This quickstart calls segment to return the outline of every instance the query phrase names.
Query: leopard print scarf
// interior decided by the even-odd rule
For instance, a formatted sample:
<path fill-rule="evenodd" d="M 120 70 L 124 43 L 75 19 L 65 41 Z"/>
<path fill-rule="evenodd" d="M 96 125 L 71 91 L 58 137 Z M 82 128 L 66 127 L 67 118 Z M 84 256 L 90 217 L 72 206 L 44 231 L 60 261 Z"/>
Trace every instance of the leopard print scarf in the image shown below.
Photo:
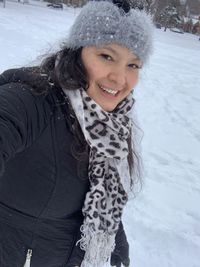
<path fill-rule="evenodd" d="M 127 138 L 129 137 L 132 125 L 132 121 L 128 116 L 133 104 L 133 97 L 130 95 L 120 103 L 114 111 L 110 113 L 105 111 L 87 95 L 84 89 L 78 90 L 64 90 L 65 94 L 69 97 L 70 102 L 78 120 L 86 140 L 90 146 L 89 165 L 89 173 L 90 189 L 86 196 L 82 211 L 84 216 L 84 221 L 81 227 L 82 237 L 80 241 L 79 240 L 81 249 L 85 250 L 85 257 L 80 267 L 101 267 L 107 262 L 115 246 L 115 236 L 121 219 L 123 208 L 128 199 L 128 192 L 130 188 L 130 176 L 127 158 L 128 150 Z"/>

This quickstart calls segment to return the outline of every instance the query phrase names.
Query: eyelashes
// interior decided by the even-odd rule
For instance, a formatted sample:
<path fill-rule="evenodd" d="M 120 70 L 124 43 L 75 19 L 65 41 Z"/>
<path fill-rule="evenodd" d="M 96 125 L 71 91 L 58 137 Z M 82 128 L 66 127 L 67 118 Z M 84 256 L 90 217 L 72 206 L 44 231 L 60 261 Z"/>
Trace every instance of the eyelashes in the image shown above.
<path fill-rule="evenodd" d="M 138 64 L 130 64 L 128 65 L 130 68 L 137 69 L 141 69 L 143 67 Z"/>
<path fill-rule="evenodd" d="M 99 56 L 103 59 L 107 61 L 115 62 L 113 61 L 115 61 L 112 56 L 109 55 L 104 53 L 101 53 Z M 131 63 L 133 64 L 129 64 L 128 67 L 132 69 L 140 69 L 143 67 L 141 65 L 136 63 Z"/>
<path fill-rule="evenodd" d="M 109 61 L 113 61 L 113 59 L 110 55 L 106 54 L 100 54 L 100 56 L 104 59 Z"/>

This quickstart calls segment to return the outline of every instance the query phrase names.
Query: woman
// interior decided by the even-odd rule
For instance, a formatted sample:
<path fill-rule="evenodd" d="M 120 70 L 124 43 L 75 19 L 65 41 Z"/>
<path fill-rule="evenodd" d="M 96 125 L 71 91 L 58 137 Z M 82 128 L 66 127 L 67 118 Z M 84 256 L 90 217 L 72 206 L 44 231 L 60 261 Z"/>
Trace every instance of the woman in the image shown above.
<path fill-rule="evenodd" d="M 73 267 L 77 266 L 88 267 L 100 267 L 111 258 L 111 266 L 129 266 L 129 252 L 128 244 L 121 220 L 122 212 L 134 183 L 133 173 L 137 167 L 137 157 L 133 149 L 131 128 L 133 124 L 129 115 L 133 105 L 132 91 L 138 80 L 139 70 L 148 59 L 151 49 L 151 21 L 145 13 L 138 10 L 131 10 L 127 3 L 101 1 L 88 3 L 82 10 L 73 25 L 67 40 L 61 50 L 46 59 L 39 67 L 25 68 L 5 71 L 0 77 L 0 246 L 0 267 Z"/>

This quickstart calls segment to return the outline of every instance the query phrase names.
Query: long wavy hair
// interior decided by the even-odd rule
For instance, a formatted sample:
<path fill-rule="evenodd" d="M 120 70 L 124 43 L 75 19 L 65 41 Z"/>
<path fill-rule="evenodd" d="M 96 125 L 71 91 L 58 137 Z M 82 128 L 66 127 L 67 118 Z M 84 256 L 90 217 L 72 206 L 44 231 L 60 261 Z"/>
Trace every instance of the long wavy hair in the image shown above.
<path fill-rule="evenodd" d="M 45 58 L 42 62 L 40 66 L 40 73 L 46 73 L 60 88 L 64 88 L 70 90 L 76 90 L 79 88 L 83 88 L 87 91 L 89 84 L 87 77 L 87 73 L 81 58 L 81 54 L 82 48 L 75 50 L 70 49 L 65 47 L 56 53 L 49 56 Z M 133 190 L 135 184 L 141 181 L 140 176 L 140 157 L 136 151 L 135 142 L 136 133 L 131 133 L 127 141 L 128 141 L 129 152 L 128 157 L 129 168 L 132 179 L 131 180 L 131 187 Z M 74 157 L 80 162 L 87 162 L 88 158 L 89 148 L 88 144 L 86 142 L 81 129 L 76 118 L 73 129 L 75 137 L 75 142 L 71 146 L 71 150 Z M 79 172 L 85 171 L 84 168 L 79 168 Z M 48 93 L 44 91 L 39 93 Z M 138 129 L 136 125 L 135 129 L 136 130 Z M 82 166 L 86 166 L 83 163 Z M 82 176 L 82 174 L 79 175 Z"/>

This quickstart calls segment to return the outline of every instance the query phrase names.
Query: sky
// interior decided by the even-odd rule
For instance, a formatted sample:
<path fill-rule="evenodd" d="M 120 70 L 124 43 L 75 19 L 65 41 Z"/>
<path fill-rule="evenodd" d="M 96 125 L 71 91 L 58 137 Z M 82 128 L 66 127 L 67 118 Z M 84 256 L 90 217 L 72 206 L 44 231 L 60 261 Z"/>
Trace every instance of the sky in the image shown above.
<path fill-rule="evenodd" d="M 154 36 L 154 51 L 150 61 L 140 74 L 140 80 L 135 90 L 134 95 L 136 100 L 135 111 L 135 118 L 143 136 L 140 148 L 143 161 L 143 188 L 141 192 L 137 193 L 135 198 L 130 200 L 124 212 L 123 220 L 130 246 L 131 267 L 200 267 L 200 135 L 200 77 L 199 73 L 200 67 L 200 42 L 197 36 L 185 33 L 181 34 L 155 29 Z M 32 1 L 28 4 L 7 1 L 5 10 L 0 2 L 0 72 L 6 69 L 36 64 L 46 55 L 58 49 L 60 43 L 66 40 L 69 28 L 79 11 L 69 8 L 58 10 L 47 8 L 45 3 L 37 1 Z"/>

